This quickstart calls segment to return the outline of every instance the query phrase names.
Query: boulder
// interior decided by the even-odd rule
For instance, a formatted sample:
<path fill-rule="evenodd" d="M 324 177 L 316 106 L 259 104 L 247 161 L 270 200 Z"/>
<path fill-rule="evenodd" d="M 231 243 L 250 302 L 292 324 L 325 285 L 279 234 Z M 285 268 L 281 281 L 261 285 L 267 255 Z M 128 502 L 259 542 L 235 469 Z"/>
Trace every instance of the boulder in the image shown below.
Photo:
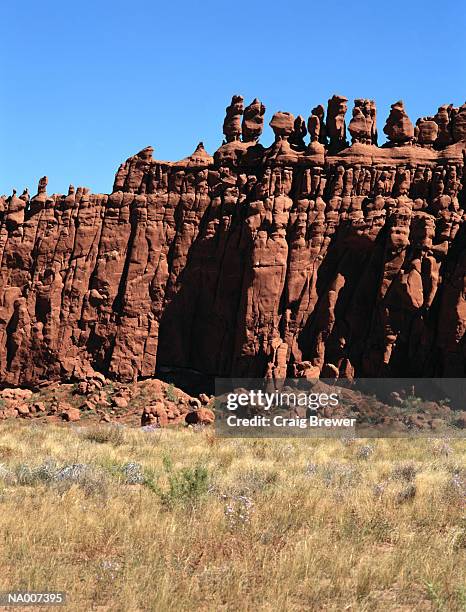
<path fill-rule="evenodd" d="M 200 408 L 194 411 L 188 412 L 185 416 L 185 422 L 189 425 L 201 424 L 202 425 L 208 425 L 212 424 L 215 420 L 215 416 L 212 410 L 205 408 Z"/>
<path fill-rule="evenodd" d="M 80 420 L 81 416 L 80 410 L 77 408 L 70 406 L 69 406 L 65 408 L 60 412 L 60 416 L 64 421 L 71 422 L 75 422 Z"/>

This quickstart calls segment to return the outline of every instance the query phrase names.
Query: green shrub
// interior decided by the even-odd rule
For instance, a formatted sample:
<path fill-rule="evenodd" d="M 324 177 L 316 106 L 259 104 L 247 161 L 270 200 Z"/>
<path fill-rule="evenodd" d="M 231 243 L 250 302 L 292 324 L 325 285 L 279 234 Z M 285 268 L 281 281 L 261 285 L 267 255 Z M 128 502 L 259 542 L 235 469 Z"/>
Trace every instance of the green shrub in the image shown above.
<path fill-rule="evenodd" d="M 209 476 L 207 468 L 200 465 L 174 470 L 171 458 L 167 455 L 163 456 L 163 465 L 165 470 L 168 475 L 168 488 L 163 490 L 150 478 L 146 478 L 145 485 L 159 495 L 163 504 L 172 507 L 178 504 L 194 506 L 198 502 L 207 494 L 209 486 Z"/>
<path fill-rule="evenodd" d="M 172 402 L 177 403 L 178 401 L 178 396 L 176 392 L 173 384 L 171 382 L 171 384 L 167 386 L 165 391 L 167 399 Z"/>
<path fill-rule="evenodd" d="M 193 504 L 199 500 L 207 493 L 209 477 L 207 468 L 203 466 L 196 466 L 193 468 L 183 468 L 169 475 L 169 486 L 168 491 L 164 492 L 161 497 L 163 502 L 173 506 L 176 503 L 184 503 Z"/>
<path fill-rule="evenodd" d="M 400 413 L 407 413 L 409 414 L 421 412 L 423 406 L 423 402 L 422 398 L 411 395 L 405 398 L 399 408 Z"/>

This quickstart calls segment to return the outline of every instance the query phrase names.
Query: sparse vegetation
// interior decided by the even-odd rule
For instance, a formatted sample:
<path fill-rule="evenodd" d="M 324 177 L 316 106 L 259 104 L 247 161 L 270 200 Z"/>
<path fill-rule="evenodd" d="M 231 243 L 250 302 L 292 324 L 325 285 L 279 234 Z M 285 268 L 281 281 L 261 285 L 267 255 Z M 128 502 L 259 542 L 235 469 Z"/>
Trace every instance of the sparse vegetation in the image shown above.
<path fill-rule="evenodd" d="M 113 445 L 118 445 L 123 443 L 124 439 L 124 433 L 123 428 L 115 425 L 102 425 L 98 424 L 90 427 L 86 429 L 84 436 L 87 440 L 98 443 L 109 443 Z"/>
<path fill-rule="evenodd" d="M 421 411 L 423 406 L 423 402 L 422 398 L 412 395 L 405 397 L 402 403 L 398 409 L 400 413 L 404 413 L 411 414 L 417 413 Z"/>
<path fill-rule="evenodd" d="M 466 483 L 464 440 L 303 440 L 216 439 L 211 430 L 160 430 L 148 433 L 132 429 L 43 426 L 13 420 L 3 424 L 0 433 L 0 590 L 42 589 L 46 586 L 67 592 L 69 610 L 258 610 L 262 611 L 341 610 L 465 610 L 466 526 L 464 522 Z"/>
<path fill-rule="evenodd" d="M 102 389 L 107 395 L 108 396 L 112 396 L 115 391 L 115 384 L 111 382 L 104 385 L 103 385 Z"/>
<path fill-rule="evenodd" d="M 168 400 L 175 403 L 178 401 L 178 397 L 173 384 L 171 382 L 166 388 L 165 393 Z"/>

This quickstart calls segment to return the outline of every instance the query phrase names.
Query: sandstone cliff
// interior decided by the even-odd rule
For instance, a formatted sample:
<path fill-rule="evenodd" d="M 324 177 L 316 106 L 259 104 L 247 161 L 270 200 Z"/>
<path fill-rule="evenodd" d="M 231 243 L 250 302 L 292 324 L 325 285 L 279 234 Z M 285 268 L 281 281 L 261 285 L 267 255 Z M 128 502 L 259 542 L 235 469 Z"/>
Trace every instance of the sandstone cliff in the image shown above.
<path fill-rule="evenodd" d="M 26 193 L 0 198 L 0 384 L 31 386 L 44 379 L 66 380 L 92 368 L 123 382 L 154 375 L 158 366 L 189 368 L 209 375 L 282 377 L 286 374 L 299 376 L 465 376 L 466 264 L 464 161 L 466 146 L 466 107 L 442 106 L 435 115 L 411 123 L 401 101 L 394 104 L 383 130 L 389 141 L 379 148 L 374 101 L 358 99 L 346 128 L 347 99 L 338 95 L 313 109 L 308 121 L 284 112 L 275 113 L 270 122 L 276 140 L 268 149 L 259 143 L 266 108 L 257 99 L 244 109 L 242 96 L 234 96 L 226 110 L 224 143 L 211 158 L 200 144 L 192 155 L 178 162 L 156 161 L 150 146 L 120 165 L 111 195 L 91 194 L 87 189 L 70 187 L 68 195 L 47 195 L 45 176 L 33 198 Z"/>

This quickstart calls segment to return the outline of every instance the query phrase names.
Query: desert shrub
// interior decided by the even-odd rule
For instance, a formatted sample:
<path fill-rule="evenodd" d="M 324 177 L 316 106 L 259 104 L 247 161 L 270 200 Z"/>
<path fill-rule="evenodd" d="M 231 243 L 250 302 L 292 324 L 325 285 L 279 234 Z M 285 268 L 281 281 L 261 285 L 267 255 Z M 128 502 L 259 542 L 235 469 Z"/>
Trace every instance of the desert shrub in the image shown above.
<path fill-rule="evenodd" d="M 422 410 L 423 402 L 422 398 L 411 395 L 412 396 L 408 396 L 404 399 L 399 407 L 399 411 L 402 413 L 416 413 Z"/>
<path fill-rule="evenodd" d="M 22 464 L 18 465 L 15 471 L 9 473 L 9 479 L 19 485 L 26 486 L 31 486 L 42 484 L 53 487 L 60 493 L 64 492 L 74 485 L 78 486 L 83 490 L 86 495 L 98 495 L 106 497 L 108 493 L 109 478 L 104 470 L 88 464 L 70 464 L 59 467 L 53 460 L 49 459 L 37 466 L 30 466 L 26 464 Z"/>
<path fill-rule="evenodd" d="M 165 392 L 166 396 L 169 401 L 176 403 L 178 402 L 178 396 L 175 390 L 173 383 L 171 383 L 166 387 Z"/>
<path fill-rule="evenodd" d="M 19 485 L 30 486 L 42 483 L 49 483 L 53 481 L 56 475 L 57 469 L 55 462 L 48 458 L 45 462 L 38 466 L 30 466 L 26 464 L 21 464 L 16 467 L 15 473 L 16 481 Z"/>
<path fill-rule="evenodd" d="M 240 495 L 228 497 L 227 495 L 222 495 L 225 502 L 224 511 L 224 515 L 227 521 L 227 523 L 230 529 L 235 529 L 243 527 L 249 523 L 250 524 L 251 516 L 254 510 L 254 501 L 249 497 Z"/>
<path fill-rule="evenodd" d="M 416 495 L 417 491 L 416 485 L 412 483 L 408 483 L 402 490 L 397 493 L 396 500 L 399 505 L 406 502 L 412 501 Z"/>
<path fill-rule="evenodd" d="M 92 468 L 87 464 L 69 464 L 71 465 L 66 465 L 58 470 L 55 475 L 54 479 L 59 482 L 79 482 Z"/>
<path fill-rule="evenodd" d="M 416 465 L 412 462 L 406 462 L 397 464 L 396 464 L 392 470 L 390 475 L 393 480 L 403 480 L 409 482 L 414 480 L 418 471 Z"/>
<path fill-rule="evenodd" d="M 104 499 L 108 497 L 110 481 L 108 476 L 104 470 L 84 464 L 74 464 L 63 468 L 57 476 L 56 483 L 57 490 L 60 492 L 66 492 L 71 486 L 76 485 L 82 490 L 86 496 L 100 497 Z"/>
<path fill-rule="evenodd" d="M 462 470 L 458 469 L 452 474 L 443 487 L 443 494 L 444 498 L 450 502 L 457 501 L 466 506 L 466 473 Z"/>
<path fill-rule="evenodd" d="M 165 455 L 163 459 L 164 468 L 168 476 L 168 485 L 164 490 L 155 484 L 153 479 L 146 478 L 145 483 L 150 488 L 159 495 L 161 500 L 164 505 L 172 507 L 178 504 L 192 506 L 199 502 L 209 492 L 209 474 L 206 467 L 200 465 L 178 469 L 174 469 L 172 462 L 169 456 Z"/>
<path fill-rule="evenodd" d="M 162 501 L 171 505 L 178 502 L 187 503 L 193 503 L 197 501 L 207 493 L 208 489 L 208 469 L 202 466 L 196 466 L 193 468 L 184 468 L 169 475 L 169 489 L 162 496 Z"/>
<path fill-rule="evenodd" d="M 367 460 L 374 452 L 374 446 L 369 444 L 367 444 L 359 447 L 356 452 L 356 457 L 359 459 Z"/>
<path fill-rule="evenodd" d="M 121 467 L 121 472 L 124 478 L 125 484 L 144 484 L 146 481 L 146 477 L 143 471 L 142 466 L 138 463 L 132 462 L 128 462 Z"/>
<path fill-rule="evenodd" d="M 123 428 L 112 425 L 105 426 L 99 425 L 88 428 L 83 435 L 85 439 L 94 442 L 103 444 L 104 443 L 108 443 L 117 446 L 123 444 L 125 440 L 125 436 Z"/>

